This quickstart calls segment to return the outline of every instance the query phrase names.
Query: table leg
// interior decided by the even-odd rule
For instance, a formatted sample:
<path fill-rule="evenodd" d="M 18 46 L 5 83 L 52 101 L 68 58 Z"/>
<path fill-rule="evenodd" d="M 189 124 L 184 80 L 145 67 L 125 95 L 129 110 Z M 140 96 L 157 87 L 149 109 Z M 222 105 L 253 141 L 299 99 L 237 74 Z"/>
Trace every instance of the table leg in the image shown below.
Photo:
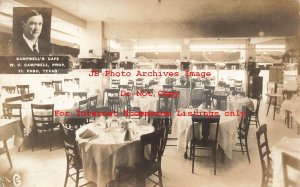
<path fill-rule="evenodd" d="M 270 106 L 271 104 L 272 97 L 270 97 L 268 107 L 266 116 L 267 114 L 268 116 Z"/>

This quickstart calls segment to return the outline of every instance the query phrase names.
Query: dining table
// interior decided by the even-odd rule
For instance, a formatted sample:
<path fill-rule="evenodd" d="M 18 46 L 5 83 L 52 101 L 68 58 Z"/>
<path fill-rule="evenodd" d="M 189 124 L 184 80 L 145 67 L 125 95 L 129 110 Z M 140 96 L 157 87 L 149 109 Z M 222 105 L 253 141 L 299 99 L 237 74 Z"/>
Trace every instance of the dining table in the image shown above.
<path fill-rule="evenodd" d="M 139 96 L 135 95 L 133 98 L 133 101 L 132 106 L 136 107 L 140 107 L 140 110 L 143 112 L 148 112 L 150 110 L 155 112 L 158 111 L 159 101 L 159 97 L 153 96 Z"/>
<path fill-rule="evenodd" d="M 280 187 L 285 186 L 284 184 L 283 163 L 282 153 L 283 153 L 287 154 L 296 158 L 300 161 L 300 138 L 296 138 L 284 137 L 278 141 L 271 149 L 271 155 L 273 166 L 273 176 L 272 187 Z M 289 169 L 288 171 L 288 175 L 296 179 L 300 179 L 300 171 L 296 172 L 295 170 Z"/>
<path fill-rule="evenodd" d="M 103 119 L 105 118 L 100 118 L 96 122 L 88 124 L 80 128 L 76 132 L 76 140 L 78 144 L 80 154 L 83 164 L 83 176 L 87 181 L 91 181 L 97 184 L 98 187 L 105 187 L 107 184 L 116 179 L 116 168 L 122 166 L 133 167 L 141 161 L 141 146 L 140 139 L 141 135 L 150 133 L 154 131 L 154 127 L 145 120 L 143 118 L 139 120 L 137 119 L 113 118 Z M 126 130 L 119 125 L 126 121 L 128 125 Z M 93 136 L 88 137 L 84 137 L 85 132 L 92 132 Z"/>
<path fill-rule="evenodd" d="M 184 152 L 185 156 L 187 155 L 186 149 L 189 143 L 193 139 L 192 130 L 192 116 L 181 116 L 177 114 L 184 111 L 187 112 L 191 112 L 195 111 L 202 112 L 218 112 L 220 116 L 220 122 L 218 138 L 218 143 L 224 151 L 225 155 L 230 159 L 232 159 L 232 151 L 235 144 L 237 140 L 237 132 L 239 121 L 237 116 L 226 116 L 225 111 L 216 110 L 198 109 L 193 108 L 183 109 L 181 108 L 174 116 L 172 124 L 172 132 L 177 133 L 177 150 L 180 152 Z M 214 135 L 216 126 L 217 125 L 213 124 L 210 131 L 210 137 L 215 137 Z M 200 129 L 196 131 L 196 137 L 201 137 Z"/>
<path fill-rule="evenodd" d="M 227 111 L 235 111 L 237 110 L 242 111 L 242 106 L 246 106 L 253 111 L 254 111 L 254 104 L 252 100 L 247 97 L 235 96 L 229 96 L 227 109 L 229 110 Z"/>
<path fill-rule="evenodd" d="M 0 119 L 0 141 L 5 141 L 13 137 L 13 143 L 15 147 L 19 147 L 22 143 L 24 138 L 23 139 L 23 134 L 21 128 L 19 124 L 19 121 L 15 119 Z"/>

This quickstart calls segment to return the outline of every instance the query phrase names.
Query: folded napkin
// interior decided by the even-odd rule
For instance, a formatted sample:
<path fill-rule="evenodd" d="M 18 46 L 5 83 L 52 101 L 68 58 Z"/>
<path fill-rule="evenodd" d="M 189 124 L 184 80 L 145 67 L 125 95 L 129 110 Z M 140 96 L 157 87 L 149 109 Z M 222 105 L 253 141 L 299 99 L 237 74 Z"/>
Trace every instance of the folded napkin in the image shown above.
<path fill-rule="evenodd" d="M 147 125 L 149 123 L 143 118 L 141 118 L 138 122 L 137 124 L 140 125 Z"/>
<path fill-rule="evenodd" d="M 124 133 L 124 141 L 129 141 L 133 138 L 131 138 L 131 134 L 129 130 L 127 128 Z"/>
<path fill-rule="evenodd" d="M 80 133 L 79 136 L 81 138 L 85 139 L 86 138 L 90 138 L 97 135 L 94 131 L 88 128 L 87 129 Z"/>

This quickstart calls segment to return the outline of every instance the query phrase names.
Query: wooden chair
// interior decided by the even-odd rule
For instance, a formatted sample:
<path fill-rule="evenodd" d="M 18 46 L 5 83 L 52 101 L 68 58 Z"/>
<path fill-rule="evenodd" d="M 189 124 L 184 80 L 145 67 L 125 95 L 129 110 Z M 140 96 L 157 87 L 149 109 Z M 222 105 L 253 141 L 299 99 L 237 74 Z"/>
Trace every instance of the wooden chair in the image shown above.
<path fill-rule="evenodd" d="M 62 91 L 62 81 L 52 81 L 54 89 L 56 90 L 54 91 Z"/>
<path fill-rule="evenodd" d="M 120 80 L 118 79 L 113 79 L 111 83 L 111 88 L 114 89 L 118 89 L 120 84 Z"/>
<path fill-rule="evenodd" d="M 257 129 L 260 125 L 259 119 L 259 115 L 260 103 L 262 99 L 262 96 L 259 96 L 257 99 L 257 103 L 255 111 L 252 112 L 251 118 L 251 122 L 255 122 L 256 127 Z"/>
<path fill-rule="evenodd" d="M 70 97 L 68 96 L 70 96 L 70 92 L 59 91 L 55 91 L 54 94 L 55 97 L 62 96 Z"/>
<path fill-rule="evenodd" d="M 84 99 L 79 101 L 78 111 L 76 112 L 80 113 L 80 116 L 70 116 L 67 120 L 65 124 L 66 124 L 72 127 L 77 129 L 86 124 L 90 121 L 88 120 L 90 117 L 83 113 L 88 112 L 89 112 L 89 99 Z"/>
<path fill-rule="evenodd" d="M 68 178 L 70 178 L 75 182 L 75 186 L 78 187 L 79 185 L 79 180 L 83 178 L 84 177 L 80 177 L 80 173 L 84 172 L 83 171 L 82 159 L 81 158 L 78 151 L 75 139 L 76 138 L 75 131 L 77 129 L 74 129 L 69 126 L 65 125 L 61 125 L 61 130 L 63 135 L 64 145 L 66 155 L 67 163 L 66 177 L 65 178 L 64 187 L 68 186 L 67 185 Z M 89 183 L 91 182 L 81 185 L 82 186 L 86 186 L 84 185 L 91 184 Z M 75 173 L 71 173 L 72 170 L 75 170 Z M 75 178 L 73 177 L 75 174 Z"/>
<path fill-rule="evenodd" d="M 14 94 L 15 92 L 16 87 L 14 86 L 2 86 L 2 90 L 3 90 L 8 93 L 10 94 Z"/>
<path fill-rule="evenodd" d="M 82 99 L 87 99 L 87 92 L 73 92 L 73 98 L 77 97 L 77 96 L 81 98 Z"/>
<path fill-rule="evenodd" d="M 6 98 L 5 100 L 5 104 L 6 103 L 17 101 L 21 101 L 22 100 L 22 96 L 16 96 L 14 97 Z"/>
<path fill-rule="evenodd" d="M 32 143 L 32 152 L 34 149 L 34 142 L 35 143 L 38 142 L 37 139 L 38 134 L 40 131 L 43 135 L 44 131 L 51 130 L 50 138 L 52 138 L 54 128 L 59 126 L 60 124 L 54 122 L 54 104 L 31 104 L 32 113 L 33 125 L 32 132 L 33 130 L 33 139 L 35 139 L 33 144 L 33 141 Z M 52 139 L 49 139 L 50 149 L 51 152 L 52 144 Z"/>
<path fill-rule="evenodd" d="M 163 91 L 172 91 L 173 89 L 173 85 L 167 84 L 169 85 L 163 85 Z"/>
<path fill-rule="evenodd" d="M 206 108 L 212 108 L 212 103 L 211 105 L 212 101 L 212 97 L 213 95 L 211 90 L 205 90 L 203 91 L 204 97 L 204 103 Z"/>
<path fill-rule="evenodd" d="M 53 82 L 52 81 L 50 82 L 44 81 L 40 83 L 42 84 L 41 85 L 46 87 L 49 88 L 53 88 Z"/>
<path fill-rule="evenodd" d="M 29 85 L 16 85 L 17 89 L 17 92 L 22 95 L 25 94 L 31 93 L 29 91 Z"/>
<path fill-rule="evenodd" d="M 64 83 L 72 83 L 73 81 L 73 79 L 65 78 L 64 81 Z"/>
<path fill-rule="evenodd" d="M 237 96 L 245 97 L 246 95 L 246 93 L 242 91 L 240 91 L 234 90 L 232 93 L 233 96 L 239 95 Z"/>
<path fill-rule="evenodd" d="M 243 81 L 239 80 L 235 80 L 234 83 L 235 91 L 243 91 L 242 85 L 243 87 Z"/>
<path fill-rule="evenodd" d="M 97 105 L 98 95 L 94 96 L 93 96 L 89 98 L 88 97 L 89 104 L 88 105 L 89 111 L 93 112 L 97 109 Z M 88 122 L 90 122 L 90 118 L 88 118 Z M 95 121 L 95 116 L 94 119 Z"/>
<path fill-rule="evenodd" d="M 3 115 L 5 119 L 17 119 L 19 121 L 19 125 L 22 132 L 23 138 L 25 133 L 24 131 L 25 127 L 22 118 L 22 106 L 23 105 L 19 104 L 4 103 L 2 104 L 3 108 Z M 21 148 L 21 144 L 18 148 L 18 152 L 20 152 Z"/>
<path fill-rule="evenodd" d="M 215 109 L 224 111 L 227 110 L 227 95 L 214 95 L 212 96 L 213 102 L 216 101 L 216 105 Z"/>
<path fill-rule="evenodd" d="M 74 83 L 78 85 L 79 87 L 80 85 L 80 78 L 74 78 Z"/>
<path fill-rule="evenodd" d="M 131 105 L 131 101 L 130 97 L 132 97 L 127 95 L 125 97 L 126 105 L 126 109 L 129 113 L 134 112 L 141 112 L 140 107 L 132 107 Z M 131 118 L 130 114 L 129 116 L 126 116 L 126 118 L 129 117 L 127 118 Z M 142 117 L 140 116 L 134 116 L 137 117 L 139 119 Z"/>
<path fill-rule="evenodd" d="M 141 162 L 134 167 L 135 168 L 121 167 L 117 167 L 116 170 L 117 175 L 116 182 L 116 186 L 119 186 L 119 183 L 124 181 L 123 179 L 122 181 L 122 176 L 128 175 L 137 177 L 137 182 L 135 186 L 144 186 L 145 180 L 147 179 L 154 183 L 156 185 L 160 185 L 158 186 L 163 187 L 162 174 L 162 170 L 161 166 L 162 156 L 163 155 L 166 142 L 164 137 L 165 133 L 165 129 L 163 128 L 161 129 L 156 131 L 152 133 L 146 134 L 141 136 L 141 143 L 142 147 L 141 156 Z M 145 151 L 150 145 L 151 151 L 149 160 L 145 155 Z M 158 182 L 153 180 L 148 177 L 153 175 L 158 176 L 159 180 Z"/>
<path fill-rule="evenodd" d="M 292 186 L 297 187 L 295 186 L 300 186 L 300 183 L 299 178 L 297 180 L 295 177 L 293 178 L 290 177 L 289 174 L 290 169 L 293 168 L 293 169 L 298 175 L 299 177 L 300 172 L 300 159 L 290 155 L 284 152 L 282 152 L 282 161 L 283 169 L 284 183 L 285 187 L 289 187 Z"/>
<path fill-rule="evenodd" d="M 263 187 L 268 186 L 268 183 L 272 181 L 271 180 L 273 177 L 273 171 L 272 169 L 270 153 L 271 153 L 269 147 L 267 133 L 267 126 L 268 125 L 264 124 L 259 127 L 257 133 L 256 131 L 256 135 L 258 147 L 260 159 L 262 170 L 262 177 L 261 186 Z"/>
<path fill-rule="evenodd" d="M 35 95 L 34 93 L 27 93 L 29 94 L 24 94 L 20 97 L 22 97 L 21 101 L 25 102 L 32 101 L 34 99 Z"/>
<path fill-rule="evenodd" d="M 169 124 L 169 132 L 167 133 L 171 134 L 172 124 L 172 114 L 174 107 L 173 109 L 174 105 L 174 98 L 173 96 L 161 95 L 159 97 L 158 108 L 158 112 L 168 113 L 171 115 L 169 116 L 165 116 L 165 122 Z"/>
<path fill-rule="evenodd" d="M 241 150 L 234 150 L 232 151 L 242 152 L 242 153 L 246 152 L 248 159 L 249 163 L 251 162 L 250 159 L 249 151 L 248 146 L 248 135 L 250 124 L 251 117 L 252 113 L 251 109 L 245 106 L 243 106 L 241 110 L 246 112 L 245 116 L 241 118 L 238 129 L 238 137 L 239 143 L 236 143 L 236 146 L 240 146 Z M 244 150 L 245 147 L 245 151 Z"/>
<path fill-rule="evenodd" d="M 175 110 L 179 109 L 178 108 L 179 101 L 180 95 L 180 91 L 174 90 L 172 92 L 176 93 L 176 97 L 174 98 L 174 102 Z"/>
<path fill-rule="evenodd" d="M 135 90 L 137 90 L 144 89 L 144 85 L 143 80 L 142 78 L 137 78 L 136 81 L 135 86 Z"/>
<path fill-rule="evenodd" d="M 217 154 L 218 136 L 219 128 L 220 116 L 192 116 L 192 127 L 193 137 L 191 141 L 191 154 L 190 154 L 192 158 L 192 173 L 194 173 L 194 164 L 196 155 L 195 154 L 196 149 L 212 150 L 212 154 L 214 166 L 214 173 L 216 176 L 216 162 Z M 196 135 L 196 126 L 198 126 L 201 124 L 202 126 L 202 139 L 199 139 Z M 215 136 L 214 139 L 210 139 L 209 136 L 210 131 L 212 124 L 216 124 L 215 132 Z M 199 157 L 201 156 L 196 156 Z"/>
<path fill-rule="evenodd" d="M 119 94 L 120 90 L 118 89 L 106 89 L 105 92 L 104 96 L 106 95 L 107 101 L 107 105 L 110 109 L 111 110 L 119 111 L 117 110 L 119 109 L 121 104 L 120 102 L 120 98 Z"/>

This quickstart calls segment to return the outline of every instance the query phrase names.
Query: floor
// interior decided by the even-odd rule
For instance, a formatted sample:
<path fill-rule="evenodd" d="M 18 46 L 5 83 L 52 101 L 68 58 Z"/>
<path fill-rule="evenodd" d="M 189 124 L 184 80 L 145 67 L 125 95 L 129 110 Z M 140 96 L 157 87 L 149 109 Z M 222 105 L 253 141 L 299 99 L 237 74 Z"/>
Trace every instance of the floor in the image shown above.
<path fill-rule="evenodd" d="M 175 146 L 168 146 L 162 159 L 163 178 L 164 186 L 171 187 L 196 187 L 225 186 L 232 187 L 236 186 L 243 187 L 252 187 L 260 186 L 261 178 L 261 169 L 256 142 L 255 132 L 257 127 L 251 126 L 249 134 L 249 139 L 251 164 L 248 163 L 247 156 L 234 151 L 232 160 L 226 159 L 224 164 L 218 159 L 217 168 L 217 175 L 213 175 L 213 165 L 210 158 L 198 158 L 195 165 L 195 175 L 191 171 L 191 161 L 183 159 L 183 153 L 178 152 Z M 14 166 L 14 168 L 10 169 L 5 155 L 0 155 L 0 175 L 8 175 L 14 173 L 19 173 L 22 178 L 22 186 L 27 187 L 56 187 L 63 186 L 65 177 L 66 161 L 64 150 L 57 136 L 57 140 L 54 144 L 56 150 L 49 152 L 47 145 L 32 152 L 30 148 L 25 148 L 19 153 L 14 147 L 10 151 Z M 296 125 L 291 129 L 286 128 L 283 121 L 278 113 L 276 115 L 276 120 L 272 121 L 272 112 L 266 118 L 266 106 L 262 102 L 260 115 L 261 123 L 268 123 L 268 132 L 269 142 L 271 147 L 284 136 L 295 137 L 300 137 L 296 131 Z M 69 180 L 68 186 L 74 186 L 73 182 Z M 124 186 L 135 186 L 129 182 Z M 152 186 L 150 182 L 147 186 Z"/>

